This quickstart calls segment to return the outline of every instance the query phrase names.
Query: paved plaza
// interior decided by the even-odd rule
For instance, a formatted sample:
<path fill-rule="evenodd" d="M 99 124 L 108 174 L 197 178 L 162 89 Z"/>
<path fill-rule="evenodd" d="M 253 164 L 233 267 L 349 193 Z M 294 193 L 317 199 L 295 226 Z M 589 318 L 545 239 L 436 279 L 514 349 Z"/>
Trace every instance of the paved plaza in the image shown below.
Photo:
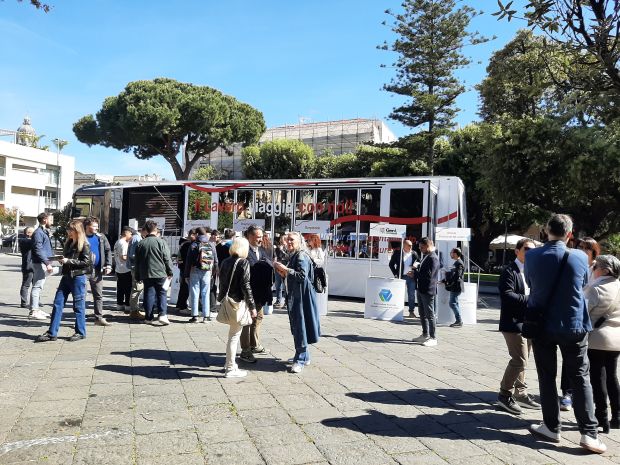
<path fill-rule="evenodd" d="M 1 254 L 0 265 L 0 464 L 188 464 L 273 465 L 298 464 L 427 465 L 450 464 L 620 464 L 620 430 L 603 437 L 610 450 L 601 457 L 582 451 L 572 411 L 564 415 L 563 441 L 556 445 L 536 441 L 527 431 L 528 424 L 542 420 L 539 411 L 527 411 L 519 419 L 494 408 L 499 382 L 508 359 L 503 337 L 497 332 L 498 298 L 484 296 L 489 308 L 479 309 L 479 325 L 458 329 L 439 327 L 437 348 L 426 348 L 409 341 L 421 332 L 417 319 L 398 323 L 364 320 L 362 302 L 331 299 L 329 316 L 321 318 L 323 338 L 312 350 L 312 363 L 299 375 L 287 373 L 286 360 L 294 354 L 286 313 L 278 311 L 264 319 L 263 344 L 272 351 L 247 368 L 250 374 L 244 379 L 225 379 L 222 372 L 227 327 L 218 323 L 192 324 L 172 311 L 170 327 L 154 327 L 132 322 L 115 310 L 115 281 L 107 280 L 105 296 L 113 327 L 97 327 L 89 319 L 86 341 L 66 342 L 73 331 L 72 311 L 68 306 L 58 342 L 34 344 L 34 337 L 46 331 L 46 322 L 28 321 L 26 310 L 19 308 L 19 257 Z M 48 312 L 59 277 L 49 278 L 42 298 Z M 536 372 L 531 366 L 527 374 L 533 395 L 538 395 Z"/>

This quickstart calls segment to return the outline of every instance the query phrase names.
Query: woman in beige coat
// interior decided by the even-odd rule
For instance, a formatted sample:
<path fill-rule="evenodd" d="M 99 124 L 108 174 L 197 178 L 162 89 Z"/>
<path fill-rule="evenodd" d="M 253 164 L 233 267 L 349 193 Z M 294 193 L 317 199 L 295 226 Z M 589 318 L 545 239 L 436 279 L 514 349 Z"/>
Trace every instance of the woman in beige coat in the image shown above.
<path fill-rule="evenodd" d="M 617 363 L 620 352 L 620 283 L 618 279 L 620 275 L 620 260 L 612 255 L 599 255 L 595 260 L 592 268 L 593 272 L 592 279 L 589 284 L 584 290 L 593 329 L 589 336 L 588 356 L 590 360 L 590 370 L 595 406 L 595 415 L 604 433 L 609 432 L 610 427 L 616 429 L 620 428 L 620 392 L 617 375 Z M 607 402 L 609 397 L 611 412 L 611 420 L 608 419 Z"/>

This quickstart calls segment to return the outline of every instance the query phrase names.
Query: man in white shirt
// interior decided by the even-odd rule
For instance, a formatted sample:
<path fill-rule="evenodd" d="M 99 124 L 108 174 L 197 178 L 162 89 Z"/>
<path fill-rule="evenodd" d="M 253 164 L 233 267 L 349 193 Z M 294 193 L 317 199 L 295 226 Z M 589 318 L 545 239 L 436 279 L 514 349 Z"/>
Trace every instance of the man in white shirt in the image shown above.
<path fill-rule="evenodd" d="M 414 264 L 419 261 L 419 257 L 412 247 L 413 245 L 410 240 L 405 240 L 403 244 L 403 251 L 397 250 L 394 251 L 390 260 L 389 266 L 395 278 L 404 279 L 406 284 L 408 306 L 410 318 L 415 316 L 416 288 L 414 274 Z"/>

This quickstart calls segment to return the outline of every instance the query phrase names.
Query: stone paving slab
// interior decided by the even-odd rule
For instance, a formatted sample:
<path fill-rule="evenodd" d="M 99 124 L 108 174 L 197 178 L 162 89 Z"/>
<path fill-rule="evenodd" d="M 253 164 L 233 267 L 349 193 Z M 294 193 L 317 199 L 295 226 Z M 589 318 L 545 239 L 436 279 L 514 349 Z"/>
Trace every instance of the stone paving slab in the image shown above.
<path fill-rule="evenodd" d="M 73 332 L 72 308 L 67 307 L 58 342 L 35 344 L 33 339 L 47 329 L 47 322 L 28 321 L 26 311 L 17 305 L 20 273 L 16 272 L 20 257 L 0 254 L 0 420 L 0 464 L 40 463 L 69 465 L 88 464 L 150 465 L 165 464 L 297 465 L 312 464 L 421 464 L 428 465 L 567 464 L 592 465 L 620 463 L 620 430 L 603 436 L 610 450 L 602 456 L 590 455 L 578 447 L 579 436 L 572 412 L 563 414 L 563 441 L 557 445 L 538 442 L 527 431 L 528 424 L 541 421 L 540 411 L 527 411 L 517 418 L 494 408 L 498 386 L 508 359 L 502 335 L 497 332 L 497 298 L 484 296 L 478 315 L 480 324 L 459 329 L 438 327 L 439 346 L 427 349 L 410 341 L 421 333 L 418 320 L 408 319 L 399 323 L 365 320 L 361 301 L 330 299 L 330 314 L 321 320 L 323 337 L 312 350 L 312 364 L 298 375 L 288 373 L 286 360 L 294 353 L 286 312 L 278 310 L 264 319 L 263 342 L 271 354 L 258 356 L 257 365 L 239 364 L 250 372 L 246 379 L 225 379 L 222 372 L 227 328 L 217 323 L 193 324 L 171 311 L 169 327 L 153 327 L 132 321 L 115 310 L 113 279 L 105 279 L 105 310 L 114 324 L 106 328 L 92 325 L 92 303 L 88 308 L 87 340 L 71 343 L 66 340 Z M 49 278 L 41 299 L 48 312 L 59 278 Z M 538 394 L 535 366 L 530 366 L 527 375 L 532 394 Z"/>

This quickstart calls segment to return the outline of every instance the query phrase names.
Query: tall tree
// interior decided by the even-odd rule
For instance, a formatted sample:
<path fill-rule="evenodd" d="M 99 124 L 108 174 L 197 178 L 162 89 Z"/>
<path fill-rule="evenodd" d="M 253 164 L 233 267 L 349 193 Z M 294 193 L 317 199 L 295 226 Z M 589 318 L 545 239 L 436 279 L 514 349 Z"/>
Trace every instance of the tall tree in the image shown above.
<path fill-rule="evenodd" d="M 315 156 L 311 147 L 299 140 L 291 140 L 282 139 L 267 142 L 263 144 L 246 147 L 242 152 L 242 161 L 244 174 L 249 179 L 300 179 L 312 177 L 314 170 Z"/>
<path fill-rule="evenodd" d="M 457 8 L 458 0 L 405 0 L 403 4 L 404 13 L 394 13 L 389 10 L 385 12 L 393 18 L 392 29 L 399 37 L 390 45 L 386 42 L 378 48 L 395 52 L 399 56 L 393 65 L 396 69 L 396 75 L 389 84 L 384 85 L 384 89 L 411 100 L 400 106 L 394 108 L 390 117 L 406 125 L 415 128 L 426 125 L 426 158 L 432 173 L 435 162 L 434 155 L 435 140 L 454 125 L 453 120 L 459 110 L 456 106 L 456 98 L 465 91 L 465 86 L 455 77 L 455 71 L 468 65 L 470 61 L 462 52 L 463 46 L 478 44 L 487 40 L 478 34 L 467 30 L 472 18 L 478 14 L 475 10 L 467 6 Z"/>
<path fill-rule="evenodd" d="M 170 164 L 177 180 L 187 180 L 193 167 L 201 158 L 219 147 L 226 148 L 234 143 L 250 144 L 256 142 L 266 129 L 262 113 L 250 106 L 209 87 L 183 83 L 171 79 L 159 78 L 151 81 L 137 81 L 129 83 L 119 95 L 106 98 L 96 117 L 88 115 L 74 123 L 73 130 L 79 141 L 91 145 L 100 145 L 133 153 L 138 159 L 148 159 L 160 155 Z"/>
<path fill-rule="evenodd" d="M 607 78 L 602 81 L 597 80 L 590 83 L 599 90 L 615 89 L 616 93 L 620 91 L 620 0 L 529 0 L 521 9 L 513 5 L 513 0 L 505 4 L 498 0 L 499 11 L 492 13 L 500 19 L 509 19 L 518 18 L 526 20 L 529 27 L 541 29 L 551 41 L 570 47 L 574 51 L 582 64 L 597 68 Z"/>

